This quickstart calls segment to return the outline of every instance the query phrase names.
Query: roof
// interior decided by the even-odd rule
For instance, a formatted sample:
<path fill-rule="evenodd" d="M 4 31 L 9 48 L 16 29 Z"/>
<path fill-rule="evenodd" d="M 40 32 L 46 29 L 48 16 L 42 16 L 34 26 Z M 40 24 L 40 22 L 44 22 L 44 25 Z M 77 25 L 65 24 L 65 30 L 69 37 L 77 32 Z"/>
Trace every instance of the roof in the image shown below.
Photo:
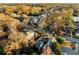
<path fill-rule="evenodd" d="M 74 17 L 74 21 L 77 22 L 79 22 L 79 17 L 75 16 L 77 17 Z"/>

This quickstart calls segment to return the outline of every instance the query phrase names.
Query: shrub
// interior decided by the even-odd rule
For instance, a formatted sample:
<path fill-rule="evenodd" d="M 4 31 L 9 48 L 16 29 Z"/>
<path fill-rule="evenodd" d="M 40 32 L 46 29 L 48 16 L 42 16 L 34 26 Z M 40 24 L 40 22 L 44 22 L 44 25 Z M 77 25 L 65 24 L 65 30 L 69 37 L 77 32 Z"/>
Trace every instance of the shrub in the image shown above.
<path fill-rule="evenodd" d="M 2 46 L 0 46 L 0 55 L 3 55 L 4 54 L 4 50 Z"/>
<path fill-rule="evenodd" d="M 57 42 L 52 42 L 51 50 L 52 48 L 52 50 L 56 55 L 60 55 L 61 53 L 60 48 L 59 50 Z"/>
<path fill-rule="evenodd" d="M 62 37 L 58 36 L 56 39 L 59 44 L 63 44 L 64 43 L 64 39 Z"/>

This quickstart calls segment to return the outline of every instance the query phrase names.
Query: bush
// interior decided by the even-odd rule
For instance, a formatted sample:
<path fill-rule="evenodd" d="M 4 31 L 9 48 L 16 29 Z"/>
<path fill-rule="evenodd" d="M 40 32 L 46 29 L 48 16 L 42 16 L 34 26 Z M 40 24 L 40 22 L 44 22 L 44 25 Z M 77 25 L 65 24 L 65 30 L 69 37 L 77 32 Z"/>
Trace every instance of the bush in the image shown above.
<path fill-rule="evenodd" d="M 4 54 L 4 50 L 2 46 L 0 46 L 0 55 L 3 55 Z"/>
<path fill-rule="evenodd" d="M 59 44 L 63 44 L 64 43 L 64 39 L 62 37 L 58 36 L 56 39 Z"/>
<path fill-rule="evenodd" d="M 55 51 L 57 48 L 57 42 L 52 42 L 52 46 L 51 46 L 53 51 Z"/>
<path fill-rule="evenodd" d="M 37 39 L 40 37 L 40 33 L 39 32 L 35 32 L 34 36 L 36 40 Z"/>
<path fill-rule="evenodd" d="M 61 53 L 60 49 L 57 48 L 58 46 L 57 42 L 52 42 L 52 44 L 51 48 L 53 52 L 57 55 L 60 55 Z"/>

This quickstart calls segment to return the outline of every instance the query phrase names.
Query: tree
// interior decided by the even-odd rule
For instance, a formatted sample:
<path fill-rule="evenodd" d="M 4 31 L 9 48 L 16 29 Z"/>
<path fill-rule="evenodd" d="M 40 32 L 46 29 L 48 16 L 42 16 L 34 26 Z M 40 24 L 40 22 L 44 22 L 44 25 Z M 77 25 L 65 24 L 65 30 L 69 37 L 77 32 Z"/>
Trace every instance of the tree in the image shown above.
<path fill-rule="evenodd" d="M 3 46 L 0 46 L 0 55 L 3 55 L 4 53 L 4 51 Z"/>
<path fill-rule="evenodd" d="M 54 53 L 58 55 L 61 54 L 61 49 L 60 45 L 56 42 L 52 42 L 51 48 Z"/>
<path fill-rule="evenodd" d="M 73 32 L 75 29 L 75 27 L 73 15 L 73 11 L 72 7 L 65 7 L 67 8 L 63 8 L 60 12 L 60 10 L 56 10 L 52 12 L 54 13 L 50 12 L 50 17 L 47 17 L 45 23 L 46 24 L 48 25 L 45 27 L 49 26 L 50 27 L 51 25 L 52 30 L 54 30 L 58 36 L 59 34 L 58 33 L 63 30 L 66 31 L 66 26 L 71 26 L 70 27 L 71 31 Z M 67 24 L 68 24 L 69 25 L 67 25 Z"/>
<path fill-rule="evenodd" d="M 64 43 L 64 39 L 62 37 L 58 36 L 56 39 L 59 44 L 63 44 Z"/>

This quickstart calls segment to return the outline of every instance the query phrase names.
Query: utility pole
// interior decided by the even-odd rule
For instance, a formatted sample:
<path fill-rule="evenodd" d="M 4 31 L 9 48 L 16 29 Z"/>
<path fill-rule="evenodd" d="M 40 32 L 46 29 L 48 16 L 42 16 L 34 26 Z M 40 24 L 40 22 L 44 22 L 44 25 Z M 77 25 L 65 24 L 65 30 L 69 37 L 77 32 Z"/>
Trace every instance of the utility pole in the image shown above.
<path fill-rule="evenodd" d="M 71 40 L 72 38 L 72 30 L 71 32 Z"/>

